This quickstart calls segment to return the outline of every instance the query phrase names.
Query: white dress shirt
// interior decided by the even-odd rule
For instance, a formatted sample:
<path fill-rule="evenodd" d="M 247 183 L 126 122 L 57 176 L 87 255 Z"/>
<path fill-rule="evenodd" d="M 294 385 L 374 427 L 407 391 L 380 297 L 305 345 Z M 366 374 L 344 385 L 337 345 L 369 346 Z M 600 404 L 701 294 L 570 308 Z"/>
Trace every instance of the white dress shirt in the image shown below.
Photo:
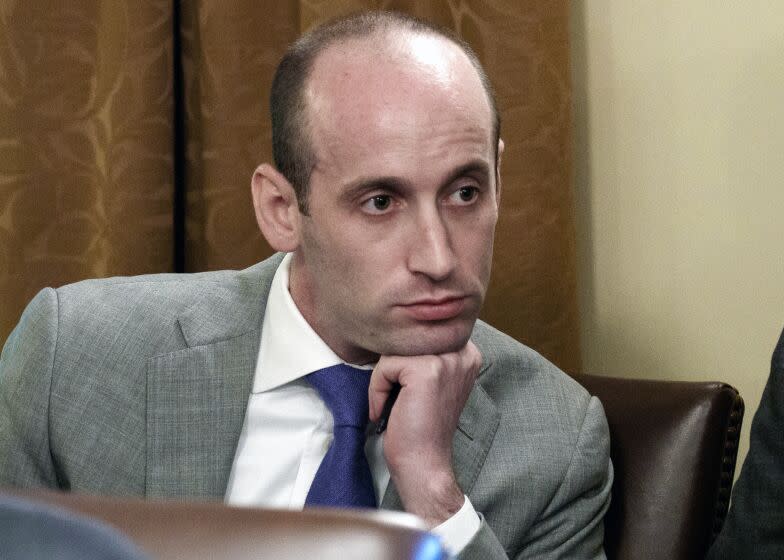
<path fill-rule="evenodd" d="M 263 320 L 261 340 L 252 389 L 225 497 L 226 502 L 233 505 L 294 509 L 302 509 L 310 486 L 333 438 L 333 421 L 331 413 L 316 391 L 302 378 L 311 372 L 343 362 L 313 330 L 298 310 L 288 291 L 290 254 L 283 259 L 273 279 Z M 452 517 L 433 529 L 451 555 L 460 552 L 479 529 L 480 519 L 466 495 L 463 507 Z M 373 426 L 369 425 L 365 451 L 371 470 L 378 503 L 383 499 L 390 477 L 383 453 L 383 436 L 376 435 Z"/>

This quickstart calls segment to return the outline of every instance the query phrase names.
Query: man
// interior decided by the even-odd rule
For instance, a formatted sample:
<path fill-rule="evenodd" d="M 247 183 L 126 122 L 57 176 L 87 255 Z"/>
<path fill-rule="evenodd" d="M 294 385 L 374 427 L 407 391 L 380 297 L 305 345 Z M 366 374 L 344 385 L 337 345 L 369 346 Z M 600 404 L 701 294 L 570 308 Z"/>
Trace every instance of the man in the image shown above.
<path fill-rule="evenodd" d="M 368 387 L 356 391 L 350 383 L 366 375 L 354 375 L 336 395 L 369 394 L 369 419 L 375 424 L 396 383 L 401 388 L 382 436 L 371 432 L 362 455 L 343 467 L 363 471 L 371 496 L 354 503 L 406 510 L 422 517 L 452 552 L 467 558 L 602 557 L 603 524 L 612 480 L 607 426 L 600 403 L 543 358 L 477 319 L 490 276 L 493 237 L 500 197 L 499 162 L 503 148 L 495 102 L 481 67 L 467 46 L 421 22 L 395 14 L 373 12 L 315 29 L 292 46 L 276 72 L 271 99 L 275 167 L 261 164 L 252 178 L 252 194 L 259 227 L 278 255 L 245 271 L 90 281 L 37 295 L 8 342 L 0 369 L 2 396 L 0 482 L 21 485 L 44 485 L 99 492 L 174 497 L 223 497 L 232 504 L 298 507 L 311 502 L 325 464 L 346 454 L 332 452 L 346 423 L 333 420 L 334 404 L 311 380 L 311 373 L 343 363 L 374 366 Z"/>
<path fill-rule="evenodd" d="M 732 494 L 732 504 L 724 526 L 709 552 L 708 558 L 712 560 L 743 558 L 775 559 L 784 557 L 784 484 L 781 479 L 784 474 L 784 385 L 784 332 L 783 330 L 772 356 L 770 375 L 752 424 L 749 451 Z"/>

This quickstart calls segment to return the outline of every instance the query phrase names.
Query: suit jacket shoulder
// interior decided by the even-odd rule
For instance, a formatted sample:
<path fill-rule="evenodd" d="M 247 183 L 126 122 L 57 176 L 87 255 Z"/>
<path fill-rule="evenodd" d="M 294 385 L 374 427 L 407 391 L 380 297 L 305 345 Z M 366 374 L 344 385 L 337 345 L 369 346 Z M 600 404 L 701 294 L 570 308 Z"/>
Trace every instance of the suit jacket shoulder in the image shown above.
<path fill-rule="evenodd" d="M 477 385 L 461 418 L 460 435 L 467 433 L 472 446 L 488 440 L 484 460 L 467 492 L 475 507 L 484 517 L 483 528 L 460 557 L 467 558 L 509 557 L 514 558 L 564 557 L 603 558 L 603 516 L 608 506 L 613 476 L 609 455 L 609 431 L 601 404 L 575 381 L 539 354 L 481 321 L 476 324 L 472 338 L 484 357 Z M 481 428 L 471 428 L 468 424 L 478 424 Z"/>
<path fill-rule="evenodd" d="M 161 274 L 86 280 L 56 289 L 60 330 L 60 345 L 71 351 L 77 340 L 86 340 L 121 351 L 117 344 L 128 346 L 129 341 L 123 343 L 117 339 L 121 333 L 144 344 L 133 345 L 132 351 L 137 355 L 152 355 L 240 334 L 259 326 L 270 283 L 281 257 L 277 256 L 241 271 L 231 270 L 190 274 Z M 249 306 L 249 302 L 258 302 L 258 307 Z"/>
<path fill-rule="evenodd" d="M 482 321 L 478 321 L 472 338 L 480 349 L 485 363 L 479 380 L 480 384 L 496 404 L 506 420 L 530 426 L 534 418 L 553 417 L 554 422 L 547 422 L 547 431 L 551 435 L 554 430 L 572 434 L 581 427 L 591 396 L 581 385 L 537 352 Z"/>
<path fill-rule="evenodd" d="M 7 403 L 0 417 L 0 482 L 18 486 L 46 486 L 112 494 L 157 495 L 177 479 L 177 461 L 203 462 L 210 453 L 224 457 L 203 468 L 207 471 L 179 490 L 179 494 L 217 497 L 232 451 L 224 451 L 231 444 L 210 431 L 210 421 L 219 418 L 235 424 L 242 415 L 250 386 L 269 285 L 282 256 L 278 255 L 245 270 L 181 275 L 169 274 L 89 280 L 41 292 L 30 304 L 6 344 L 0 363 L 0 400 Z M 217 413 L 204 415 L 204 407 L 194 407 L 191 414 L 167 416 L 167 409 L 211 398 Z M 182 436 L 172 441 L 176 430 L 182 428 Z"/>

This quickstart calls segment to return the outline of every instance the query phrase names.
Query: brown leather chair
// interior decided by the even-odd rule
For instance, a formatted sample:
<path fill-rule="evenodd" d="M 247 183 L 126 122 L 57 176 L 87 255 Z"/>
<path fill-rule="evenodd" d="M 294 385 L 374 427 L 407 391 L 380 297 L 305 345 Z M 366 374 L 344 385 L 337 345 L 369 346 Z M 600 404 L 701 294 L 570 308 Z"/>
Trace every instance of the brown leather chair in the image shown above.
<path fill-rule="evenodd" d="M 153 559 L 168 560 L 229 559 L 234 560 L 263 559 L 376 560 L 420 559 L 437 560 L 442 557 L 440 545 L 436 538 L 418 528 L 416 518 L 400 513 L 369 511 L 361 513 L 328 509 L 293 511 L 235 508 L 218 503 L 196 502 L 161 502 L 39 491 L 6 491 L 28 500 L 44 502 L 104 521 L 128 536 Z"/>
<path fill-rule="evenodd" d="M 727 512 L 737 453 L 737 445 L 744 409 L 743 400 L 732 386 L 716 382 L 674 382 L 578 375 L 576 379 L 603 403 L 611 433 L 611 455 L 615 471 L 612 500 L 605 522 L 605 548 L 608 559 L 685 560 L 702 559 L 721 527 Z"/>

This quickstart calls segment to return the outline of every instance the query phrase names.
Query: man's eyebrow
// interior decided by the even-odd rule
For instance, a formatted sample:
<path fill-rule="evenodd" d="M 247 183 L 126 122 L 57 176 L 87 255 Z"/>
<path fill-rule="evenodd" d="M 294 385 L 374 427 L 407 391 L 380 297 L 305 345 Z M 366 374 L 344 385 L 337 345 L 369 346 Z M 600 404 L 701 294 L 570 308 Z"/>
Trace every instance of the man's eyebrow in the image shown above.
<path fill-rule="evenodd" d="M 362 177 L 348 183 L 342 190 L 340 197 L 341 201 L 350 202 L 360 197 L 365 193 L 376 190 L 397 194 L 404 192 L 409 185 L 408 181 L 396 176 L 380 176 L 378 177 Z M 489 164 L 485 160 L 477 159 L 464 164 L 452 171 L 441 184 L 444 188 L 463 177 L 476 175 L 479 180 L 489 180 L 491 172 Z"/>
<path fill-rule="evenodd" d="M 359 197 L 366 192 L 377 190 L 394 193 L 401 193 L 405 188 L 408 183 L 398 177 L 390 176 L 382 176 L 378 177 L 363 177 L 350 182 L 343 189 L 339 199 L 346 201 L 352 201 Z"/>
<path fill-rule="evenodd" d="M 479 159 L 468 162 L 451 172 L 444 184 L 446 186 L 463 177 L 470 176 L 478 176 L 479 179 L 484 180 L 489 180 L 491 173 L 490 165 L 486 161 Z"/>

